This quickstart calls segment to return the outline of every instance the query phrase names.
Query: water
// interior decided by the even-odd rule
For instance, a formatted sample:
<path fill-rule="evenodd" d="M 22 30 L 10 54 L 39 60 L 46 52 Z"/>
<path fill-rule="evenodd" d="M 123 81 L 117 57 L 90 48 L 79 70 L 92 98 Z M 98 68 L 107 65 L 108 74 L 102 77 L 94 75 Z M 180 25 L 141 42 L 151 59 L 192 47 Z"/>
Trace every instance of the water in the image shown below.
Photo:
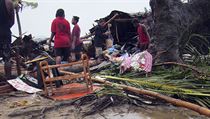
<path fill-rule="evenodd" d="M 80 17 L 80 21 L 79 23 L 81 28 L 82 34 L 83 35 L 88 32 L 94 22 L 94 20 L 107 16 L 113 10 L 118 10 L 131 13 L 142 11 L 144 11 L 145 7 L 149 8 L 149 1 L 147 0 L 114 0 L 116 1 L 108 0 L 104 1 L 94 0 L 63 0 L 59 0 L 59 2 L 55 0 L 37 0 L 38 2 L 38 7 L 35 9 L 28 8 L 24 8 L 20 15 L 22 26 L 23 32 L 27 32 L 28 34 L 30 33 L 37 38 L 45 38 L 50 36 L 50 28 L 52 20 L 55 18 L 55 13 L 58 8 L 63 8 L 65 11 L 67 20 L 71 20 L 72 16 L 76 15 Z M 18 31 L 17 24 L 14 24 L 16 25 L 12 28 L 13 34 L 18 35 Z"/>

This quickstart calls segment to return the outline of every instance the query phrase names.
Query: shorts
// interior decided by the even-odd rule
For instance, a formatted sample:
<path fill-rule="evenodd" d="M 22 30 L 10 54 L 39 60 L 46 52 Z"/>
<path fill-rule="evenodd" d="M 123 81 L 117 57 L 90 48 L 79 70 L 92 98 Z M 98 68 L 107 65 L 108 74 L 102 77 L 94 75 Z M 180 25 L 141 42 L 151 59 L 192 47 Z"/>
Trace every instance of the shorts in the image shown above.
<path fill-rule="evenodd" d="M 95 57 L 97 58 L 102 57 L 103 53 L 102 47 L 95 47 Z"/>
<path fill-rule="evenodd" d="M 11 40 L 11 35 L 9 35 L 5 37 L 4 35 L 4 37 L 0 36 L 0 57 L 2 57 L 4 62 L 9 62 L 11 57 L 11 42 L 10 44 Z M 1 42 L 4 41 L 6 42 Z"/>
<path fill-rule="evenodd" d="M 55 56 L 59 56 L 63 57 L 63 61 L 68 61 L 68 59 L 70 55 L 70 48 L 55 48 Z"/>
<path fill-rule="evenodd" d="M 76 48 L 72 50 L 72 52 L 77 53 L 79 53 L 83 51 L 83 44 L 80 44 L 74 47 Z"/>

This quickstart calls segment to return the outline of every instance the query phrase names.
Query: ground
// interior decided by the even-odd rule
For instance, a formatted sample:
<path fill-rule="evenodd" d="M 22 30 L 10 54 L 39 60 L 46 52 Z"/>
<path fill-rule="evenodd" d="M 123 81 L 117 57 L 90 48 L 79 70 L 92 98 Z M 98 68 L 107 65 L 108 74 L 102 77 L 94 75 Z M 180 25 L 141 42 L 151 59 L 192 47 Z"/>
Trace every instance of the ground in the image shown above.
<path fill-rule="evenodd" d="M 89 108 L 86 106 L 78 107 L 74 105 L 71 104 L 71 101 L 59 102 L 54 101 L 43 97 L 38 94 L 35 94 L 31 95 L 20 92 L 12 92 L 12 93 L 0 96 L 0 102 L 1 100 L 0 107 L 0 119 L 171 119 L 169 118 L 178 119 L 207 119 L 207 118 L 189 110 L 168 105 L 162 106 L 154 106 L 142 105 L 141 107 L 137 107 L 132 105 L 127 105 L 127 104 L 119 106 L 111 107 L 95 114 L 93 115 L 82 117 L 84 111 Z"/>

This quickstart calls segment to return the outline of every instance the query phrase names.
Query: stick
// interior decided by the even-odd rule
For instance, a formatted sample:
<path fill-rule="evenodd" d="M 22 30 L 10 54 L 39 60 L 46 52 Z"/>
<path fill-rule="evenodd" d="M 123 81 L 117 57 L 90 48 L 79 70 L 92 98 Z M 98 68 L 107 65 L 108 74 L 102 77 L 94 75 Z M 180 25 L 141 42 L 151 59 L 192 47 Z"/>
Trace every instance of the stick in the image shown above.
<path fill-rule="evenodd" d="M 196 72 L 200 74 L 202 74 L 204 73 L 198 70 L 200 69 L 198 69 L 194 66 L 189 65 L 175 62 L 166 62 L 157 64 L 153 65 L 156 66 L 169 65 L 176 65 L 187 68 L 191 69 Z"/>
<path fill-rule="evenodd" d="M 118 43 L 120 42 L 119 37 L 117 23 L 116 25 L 116 36 Z"/>
<path fill-rule="evenodd" d="M 103 26 L 106 26 L 108 24 L 118 16 L 120 14 L 116 14 L 105 23 L 104 24 Z"/>
<path fill-rule="evenodd" d="M 108 24 L 118 16 L 120 14 L 116 14 L 105 23 L 104 24 L 103 26 L 106 26 Z M 96 34 L 94 33 L 96 32 L 89 34 L 85 36 L 81 37 L 81 39 L 85 39 L 90 37 Z"/>
<path fill-rule="evenodd" d="M 210 117 L 210 110 L 208 109 L 195 104 L 181 100 L 177 99 L 167 96 L 154 92 L 148 90 L 140 89 L 133 87 L 119 84 L 115 83 L 112 83 L 108 81 L 102 79 L 96 78 L 92 78 L 93 81 L 105 84 L 106 85 L 111 86 L 115 85 L 116 87 L 123 88 L 125 90 L 130 91 L 135 93 L 149 96 L 158 98 L 163 100 L 167 102 L 177 106 L 186 108 L 194 111 L 200 113 L 198 114 L 204 115 Z"/>

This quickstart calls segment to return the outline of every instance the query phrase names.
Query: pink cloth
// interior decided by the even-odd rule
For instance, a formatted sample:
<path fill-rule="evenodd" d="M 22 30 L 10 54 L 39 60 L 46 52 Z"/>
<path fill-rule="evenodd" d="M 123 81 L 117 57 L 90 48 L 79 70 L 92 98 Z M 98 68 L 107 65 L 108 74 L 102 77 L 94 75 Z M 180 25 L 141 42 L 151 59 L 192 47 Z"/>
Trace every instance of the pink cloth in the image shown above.
<path fill-rule="evenodd" d="M 120 67 L 120 72 L 121 74 L 125 72 L 126 71 L 131 68 L 131 57 L 127 57 L 126 60 L 125 58 Z"/>
<path fill-rule="evenodd" d="M 145 68 L 144 66 L 143 70 L 148 73 L 149 72 L 151 72 L 152 68 L 152 64 L 153 60 L 152 62 L 153 58 L 152 55 L 147 51 L 145 51 L 145 57 L 144 55 L 145 59 Z"/>

